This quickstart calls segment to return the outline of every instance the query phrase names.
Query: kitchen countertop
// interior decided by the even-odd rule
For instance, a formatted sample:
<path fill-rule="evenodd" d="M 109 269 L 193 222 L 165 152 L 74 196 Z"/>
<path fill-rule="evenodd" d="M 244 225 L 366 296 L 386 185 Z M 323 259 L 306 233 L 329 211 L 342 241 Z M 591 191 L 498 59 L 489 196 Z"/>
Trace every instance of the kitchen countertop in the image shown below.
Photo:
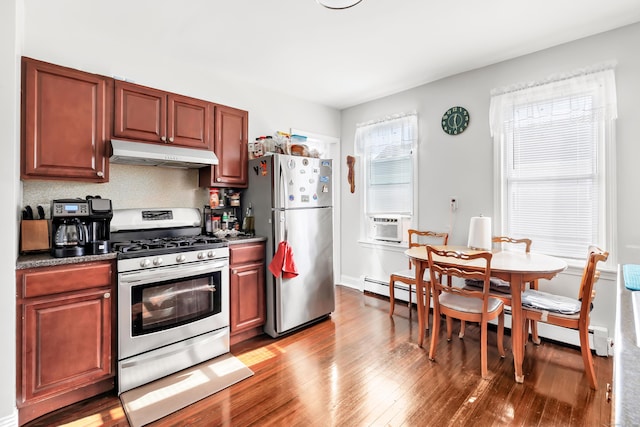
<path fill-rule="evenodd" d="M 19 270 L 31 268 L 44 267 L 73 264 L 96 261 L 102 261 L 114 259 L 117 257 L 117 253 L 110 253 L 97 255 L 93 255 L 70 257 L 63 257 L 59 258 L 53 257 L 48 251 L 47 253 L 29 254 L 19 256 L 16 262 L 16 269 Z"/>
<path fill-rule="evenodd" d="M 29 268 L 46 267 L 96 261 L 101 261 L 114 259 L 118 256 L 115 252 L 106 254 L 69 257 L 55 258 L 48 252 L 44 253 L 30 254 L 20 255 L 16 262 L 16 269 L 20 270 Z M 249 243 L 266 241 L 266 237 L 256 236 L 237 236 L 226 238 L 230 245 L 245 243 Z"/>
<path fill-rule="evenodd" d="M 640 356 L 640 348 L 636 344 L 636 333 L 634 321 L 634 313 L 632 301 L 632 293 L 640 291 L 630 291 L 625 287 L 622 266 L 618 266 L 617 305 L 614 348 L 614 387 L 613 392 L 615 425 L 640 425 L 640 370 L 639 366 Z"/>
<path fill-rule="evenodd" d="M 231 245 L 243 243 L 249 243 L 267 241 L 266 237 L 256 236 L 237 236 L 235 237 L 227 237 L 226 240 L 228 240 L 229 244 Z"/>

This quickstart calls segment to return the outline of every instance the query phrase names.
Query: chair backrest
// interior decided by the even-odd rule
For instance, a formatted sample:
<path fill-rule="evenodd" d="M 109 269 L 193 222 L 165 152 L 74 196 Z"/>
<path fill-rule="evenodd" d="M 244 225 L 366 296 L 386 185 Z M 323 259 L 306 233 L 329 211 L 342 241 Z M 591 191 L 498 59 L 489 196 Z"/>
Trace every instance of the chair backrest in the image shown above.
<path fill-rule="evenodd" d="M 488 302 L 490 286 L 490 267 L 493 253 L 486 251 L 468 253 L 451 250 L 444 250 L 428 245 L 427 250 L 428 262 L 432 285 L 436 294 L 440 292 L 447 292 L 455 294 L 482 299 L 484 299 L 483 308 L 486 312 Z M 483 283 L 482 290 L 473 290 L 473 288 L 461 288 L 442 284 L 438 278 L 445 274 L 448 278 L 455 277 L 480 281 Z"/>
<path fill-rule="evenodd" d="M 496 236 L 492 238 L 492 242 L 495 243 L 499 243 L 520 244 L 524 244 L 525 246 L 525 252 L 528 253 L 530 252 L 532 240 L 527 238 L 516 239 L 506 236 Z"/>
<path fill-rule="evenodd" d="M 580 315 L 582 319 L 587 317 L 591 309 L 591 303 L 595 295 L 594 288 L 594 284 L 598 279 L 600 274 L 597 268 L 598 262 L 607 260 L 609 253 L 593 245 L 589 246 L 587 262 L 584 268 L 579 291 L 578 299 L 582 301 L 581 311 Z"/>
<path fill-rule="evenodd" d="M 444 232 L 437 232 L 425 230 L 409 229 L 408 232 L 408 238 L 409 248 L 420 246 L 425 246 L 429 244 L 447 245 L 448 241 L 448 233 Z M 409 260 L 409 268 L 411 269 L 413 264 Z"/>

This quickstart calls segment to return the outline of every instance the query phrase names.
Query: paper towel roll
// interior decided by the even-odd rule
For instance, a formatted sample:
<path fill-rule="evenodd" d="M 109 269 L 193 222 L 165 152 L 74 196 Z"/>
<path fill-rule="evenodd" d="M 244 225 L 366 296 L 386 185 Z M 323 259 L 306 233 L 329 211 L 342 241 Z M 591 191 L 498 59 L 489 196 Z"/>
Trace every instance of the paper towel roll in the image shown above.
<path fill-rule="evenodd" d="M 471 217 L 470 223 L 468 241 L 468 247 L 474 249 L 491 250 L 492 245 L 491 222 L 491 218 L 482 216 L 478 217 Z"/>

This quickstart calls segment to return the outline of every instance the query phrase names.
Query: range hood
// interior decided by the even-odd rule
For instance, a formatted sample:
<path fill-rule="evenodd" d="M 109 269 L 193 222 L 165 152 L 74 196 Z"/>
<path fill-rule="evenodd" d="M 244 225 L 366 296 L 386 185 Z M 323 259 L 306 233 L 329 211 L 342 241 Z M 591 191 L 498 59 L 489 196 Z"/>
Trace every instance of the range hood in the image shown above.
<path fill-rule="evenodd" d="M 119 140 L 111 140 L 112 153 L 110 158 L 110 162 L 116 164 L 141 165 L 181 168 L 201 168 L 206 166 L 218 164 L 218 159 L 212 151 L 206 150 L 188 148 L 169 145 L 151 144 Z"/>

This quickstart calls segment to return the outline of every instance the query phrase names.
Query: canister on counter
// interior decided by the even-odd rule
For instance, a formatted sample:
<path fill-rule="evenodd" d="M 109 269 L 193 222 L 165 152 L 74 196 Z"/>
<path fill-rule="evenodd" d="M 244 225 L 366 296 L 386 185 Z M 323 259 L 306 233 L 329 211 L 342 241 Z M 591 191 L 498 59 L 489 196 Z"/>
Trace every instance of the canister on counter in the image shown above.
<path fill-rule="evenodd" d="M 209 207 L 212 209 L 218 208 L 220 204 L 219 191 L 218 189 L 211 188 L 209 192 Z"/>

